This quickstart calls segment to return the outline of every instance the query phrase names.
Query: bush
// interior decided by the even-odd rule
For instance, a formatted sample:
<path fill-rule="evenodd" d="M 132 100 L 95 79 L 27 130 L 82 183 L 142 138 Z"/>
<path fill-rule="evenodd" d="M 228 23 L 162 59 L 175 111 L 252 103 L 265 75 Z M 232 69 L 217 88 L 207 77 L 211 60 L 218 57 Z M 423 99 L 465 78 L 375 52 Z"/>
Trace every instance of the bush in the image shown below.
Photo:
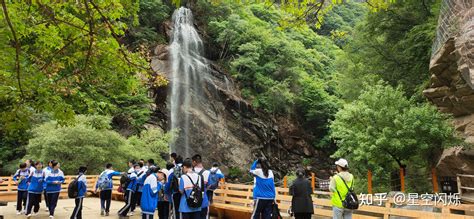
<path fill-rule="evenodd" d="M 33 129 L 33 137 L 27 146 L 27 153 L 26 157 L 36 160 L 47 161 L 53 159 L 58 160 L 61 164 L 61 169 L 67 174 L 75 174 L 78 167 L 84 165 L 88 167 L 88 174 L 94 174 L 100 173 L 105 163 L 113 163 L 117 169 L 122 169 L 126 168 L 126 162 L 130 159 L 147 158 L 160 159 L 158 155 L 163 152 L 168 153 L 167 142 L 171 140 L 171 135 L 155 129 L 143 131 L 140 136 L 133 136 L 127 139 L 111 129 L 111 118 L 107 116 L 88 116 L 80 115 L 75 117 L 74 124 L 65 126 L 59 125 L 57 121 L 50 121 L 42 124 Z"/>

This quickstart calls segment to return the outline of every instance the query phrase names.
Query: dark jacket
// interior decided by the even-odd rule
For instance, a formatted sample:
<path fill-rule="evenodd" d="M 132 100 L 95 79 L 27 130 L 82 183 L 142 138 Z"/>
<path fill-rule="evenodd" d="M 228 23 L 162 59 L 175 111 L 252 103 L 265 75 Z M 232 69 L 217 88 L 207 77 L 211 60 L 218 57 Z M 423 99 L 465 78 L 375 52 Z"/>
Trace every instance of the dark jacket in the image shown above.
<path fill-rule="evenodd" d="M 292 212 L 297 213 L 309 213 L 314 214 L 312 198 L 311 196 L 312 192 L 312 188 L 309 181 L 307 179 L 303 178 L 297 178 L 292 184 L 290 187 L 289 192 L 290 190 L 290 195 L 292 195 Z"/>

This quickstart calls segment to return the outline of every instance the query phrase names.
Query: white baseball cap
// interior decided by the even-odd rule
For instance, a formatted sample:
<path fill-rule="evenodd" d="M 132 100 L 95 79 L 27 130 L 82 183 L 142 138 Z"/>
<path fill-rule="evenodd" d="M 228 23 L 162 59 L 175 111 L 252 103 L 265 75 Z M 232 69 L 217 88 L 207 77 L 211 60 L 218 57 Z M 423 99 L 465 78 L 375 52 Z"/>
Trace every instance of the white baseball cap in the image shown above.
<path fill-rule="evenodd" d="M 341 167 L 347 168 L 348 166 L 348 161 L 342 158 L 341 158 L 335 162 L 335 164 Z"/>

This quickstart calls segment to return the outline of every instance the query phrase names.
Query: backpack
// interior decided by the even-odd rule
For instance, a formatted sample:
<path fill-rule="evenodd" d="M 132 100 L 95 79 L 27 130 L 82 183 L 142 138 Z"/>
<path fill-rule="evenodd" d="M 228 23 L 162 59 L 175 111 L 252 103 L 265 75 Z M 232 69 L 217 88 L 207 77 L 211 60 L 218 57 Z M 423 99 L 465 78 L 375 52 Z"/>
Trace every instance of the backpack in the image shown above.
<path fill-rule="evenodd" d="M 124 192 L 126 190 L 128 186 L 131 181 L 131 179 L 125 174 L 123 174 L 120 179 L 120 186 Z"/>
<path fill-rule="evenodd" d="M 179 180 L 183 174 L 182 169 L 179 165 L 176 165 L 173 169 L 173 176 L 174 176 L 171 180 L 170 190 L 173 191 L 178 191 L 179 189 Z"/>
<path fill-rule="evenodd" d="M 274 219 L 282 219 L 282 216 L 281 216 L 279 208 L 278 209 L 278 205 L 275 201 L 272 206 L 272 211 L 271 218 Z"/>
<path fill-rule="evenodd" d="M 214 190 L 218 188 L 219 184 L 219 176 L 217 174 L 218 169 L 214 170 L 216 171 L 211 171 L 210 174 L 208 182 L 209 183 L 208 188 L 210 190 Z"/>
<path fill-rule="evenodd" d="M 188 177 L 191 182 L 193 186 L 192 190 L 188 196 L 186 192 L 184 192 L 186 200 L 187 205 L 191 208 L 199 208 L 202 206 L 203 198 L 204 193 L 202 188 L 198 185 L 199 180 L 203 180 L 202 179 L 201 175 L 198 175 L 198 181 L 195 183 L 194 183 L 189 175 L 184 175 Z"/>
<path fill-rule="evenodd" d="M 99 177 L 97 184 L 98 184 L 98 189 L 101 191 L 106 189 L 109 188 L 111 181 L 111 180 L 108 176 L 107 171 L 104 171 Z"/>
<path fill-rule="evenodd" d="M 79 174 L 77 178 L 74 178 L 72 182 L 68 185 L 68 197 L 71 198 L 77 198 L 78 196 L 79 191 L 78 184 L 78 179 L 84 174 Z"/>
<path fill-rule="evenodd" d="M 339 192 L 336 188 L 336 190 L 339 196 L 339 197 L 342 201 L 342 204 L 344 208 L 349 209 L 358 209 L 359 205 L 359 202 L 357 196 L 353 190 L 352 189 L 353 184 L 352 186 L 351 184 L 351 188 L 348 187 L 344 179 L 340 176 L 339 176 L 348 190 L 344 200 L 343 201 Z"/>

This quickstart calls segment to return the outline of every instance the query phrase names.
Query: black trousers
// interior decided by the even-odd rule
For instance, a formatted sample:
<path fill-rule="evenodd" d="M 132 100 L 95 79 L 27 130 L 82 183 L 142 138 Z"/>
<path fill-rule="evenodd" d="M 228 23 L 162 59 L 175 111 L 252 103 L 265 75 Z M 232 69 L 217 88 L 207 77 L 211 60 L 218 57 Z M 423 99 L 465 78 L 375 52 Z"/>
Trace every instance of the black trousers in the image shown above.
<path fill-rule="evenodd" d="M 143 214 L 142 212 L 142 219 L 153 219 L 154 215 L 148 214 Z"/>
<path fill-rule="evenodd" d="M 76 198 L 75 201 L 75 207 L 71 216 L 70 219 L 82 219 L 82 210 L 83 202 L 83 198 Z"/>
<path fill-rule="evenodd" d="M 18 190 L 17 193 L 17 211 L 21 211 L 25 208 L 26 210 L 26 205 L 28 193 L 28 191 L 22 191 Z"/>
<path fill-rule="evenodd" d="M 207 208 L 202 208 L 200 214 L 200 218 L 203 219 L 208 219 L 209 217 L 209 207 L 205 207 Z"/>
<path fill-rule="evenodd" d="M 118 214 L 122 216 L 127 216 L 128 212 L 131 210 L 132 206 L 136 205 L 135 200 L 136 202 L 135 196 L 135 192 L 128 190 L 125 193 L 125 198 L 126 196 L 125 203 L 126 203 L 124 207 L 123 207 L 119 210 Z"/>
<path fill-rule="evenodd" d="M 199 211 L 197 212 L 181 213 L 181 218 L 184 219 L 201 219 L 201 212 Z"/>
<path fill-rule="evenodd" d="M 137 190 L 136 195 L 136 205 L 140 206 L 141 200 L 142 192 L 138 192 Z"/>
<path fill-rule="evenodd" d="M 33 212 L 36 213 L 38 212 L 40 207 L 41 193 L 37 194 L 38 193 L 28 193 L 27 203 L 26 214 L 27 215 L 31 214 L 32 210 L 33 209 Z M 34 207 L 34 210 L 33 208 Z"/>
<path fill-rule="evenodd" d="M 207 190 L 206 193 L 210 204 L 214 203 L 213 202 L 213 198 L 214 192 L 213 190 Z"/>
<path fill-rule="evenodd" d="M 100 191 L 101 209 L 105 209 L 105 212 L 109 212 L 111 203 L 112 195 L 112 190 L 103 190 L 101 191 Z"/>
<path fill-rule="evenodd" d="M 54 212 L 57 205 L 58 200 L 59 196 L 59 192 L 55 192 L 57 193 L 47 193 L 47 197 L 49 204 L 49 214 L 52 216 L 54 216 Z"/>
<path fill-rule="evenodd" d="M 273 204 L 274 200 L 260 199 L 256 199 L 254 205 L 254 209 L 252 215 L 252 219 L 271 219 L 271 216 Z"/>
<path fill-rule="evenodd" d="M 294 213 L 295 217 L 295 219 L 310 219 L 312 218 L 312 214 L 310 213 Z"/>
<path fill-rule="evenodd" d="M 157 204 L 158 211 L 158 215 L 159 219 L 167 219 L 169 218 L 170 208 L 170 202 L 164 201 L 158 201 L 158 206 Z"/>
<path fill-rule="evenodd" d="M 44 196 L 45 204 L 47 209 L 49 210 L 49 202 L 47 198 L 47 194 L 46 191 L 43 192 Z"/>
<path fill-rule="evenodd" d="M 172 206 L 174 215 L 174 219 L 180 219 L 179 205 L 180 205 L 181 194 L 179 193 L 176 193 L 172 194 Z"/>

